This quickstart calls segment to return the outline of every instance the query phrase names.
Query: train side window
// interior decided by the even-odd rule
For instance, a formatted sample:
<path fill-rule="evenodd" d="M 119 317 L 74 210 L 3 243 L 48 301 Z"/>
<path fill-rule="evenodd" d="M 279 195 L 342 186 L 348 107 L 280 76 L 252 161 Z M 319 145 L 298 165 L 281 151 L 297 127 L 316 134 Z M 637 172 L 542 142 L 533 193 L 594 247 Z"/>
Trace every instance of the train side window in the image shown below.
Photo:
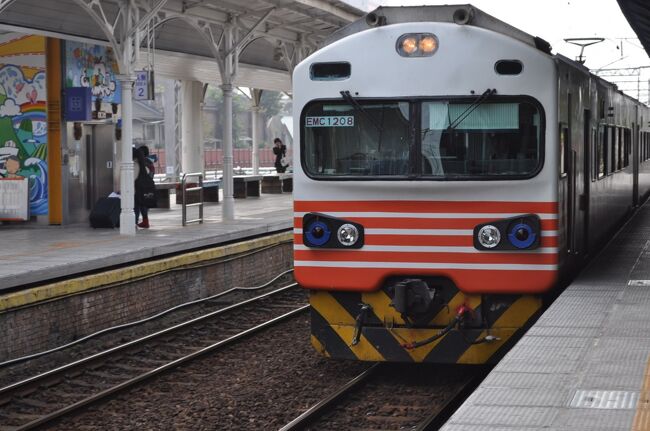
<path fill-rule="evenodd" d="M 569 135 L 567 125 L 564 123 L 560 123 L 559 130 L 559 142 L 560 164 L 560 177 L 566 177 L 568 170 L 568 150 L 570 147 L 568 139 Z"/>
<path fill-rule="evenodd" d="M 623 167 L 623 149 L 624 145 L 623 136 L 623 129 L 619 127 L 616 130 L 617 137 L 616 154 L 616 170 L 621 170 Z"/>
<path fill-rule="evenodd" d="M 598 158 L 597 154 L 598 144 L 598 130 L 596 127 L 592 127 L 591 132 L 591 136 L 590 161 L 589 159 L 591 175 L 591 180 L 594 181 L 598 178 Z"/>
<path fill-rule="evenodd" d="M 604 99 L 600 99 L 599 101 L 598 108 L 598 115 L 599 119 L 604 119 L 605 117 L 605 103 Z"/>
<path fill-rule="evenodd" d="M 606 132 L 605 134 L 606 127 L 600 126 L 598 133 L 598 138 L 596 156 L 596 161 L 597 165 L 595 170 L 593 171 L 597 172 L 597 176 L 599 179 L 604 177 L 606 174 L 606 156 L 605 158 L 606 150 Z"/>
<path fill-rule="evenodd" d="M 624 132 L 624 156 L 623 167 L 627 167 L 629 166 L 629 162 L 631 149 L 631 130 L 629 129 L 625 129 Z"/>
<path fill-rule="evenodd" d="M 614 172 L 615 165 L 613 164 L 614 154 L 613 147 L 614 149 L 614 128 L 610 126 L 606 126 L 605 141 L 605 171 L 607 176 Z"/>

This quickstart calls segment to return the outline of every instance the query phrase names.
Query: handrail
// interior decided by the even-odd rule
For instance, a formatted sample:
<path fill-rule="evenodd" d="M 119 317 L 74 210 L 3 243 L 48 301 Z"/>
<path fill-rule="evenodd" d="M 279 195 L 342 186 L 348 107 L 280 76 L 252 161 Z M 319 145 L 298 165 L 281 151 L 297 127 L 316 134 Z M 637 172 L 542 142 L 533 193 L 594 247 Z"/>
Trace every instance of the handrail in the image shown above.
<path fill-rule="evenodd" d="M 185 226 L 189 223 L 197 222 L 202 225 L 203 221 L 203 209 L 204 205 L 203 192 L 203 173 L 181 173 L 181 182 L 182 204 L 182 225 Z M 187 207 L 193 207 L 198 205 L 199 211 L 199 215 L 197 219 L 187 220 Z M 191 192 L 194 191 L 199 191 L 199 202 L 191 204 L 187 204 L 187 192 Z M 193 187 L 187 188 L 187 177 L 196 177 L 198 180 L 198 187 Z"/>

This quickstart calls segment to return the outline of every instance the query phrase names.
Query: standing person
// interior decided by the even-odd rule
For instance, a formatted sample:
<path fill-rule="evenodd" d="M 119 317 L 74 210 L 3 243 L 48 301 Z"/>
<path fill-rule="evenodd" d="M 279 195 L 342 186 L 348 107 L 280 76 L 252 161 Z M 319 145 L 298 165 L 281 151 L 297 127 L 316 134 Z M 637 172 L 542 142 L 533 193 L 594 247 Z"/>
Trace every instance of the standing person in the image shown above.
<path fill-rule="evenodd" d="M 138 179 L 140 175 L 148 175 L 144 154 L 140 149 L 133 148 L 134 176 L 135 185 L 134 196 L 134 207 L 136 222 L 137 226 L 143 228 L 149 228 L 148 213 L 148 209 L 144 204 L 144 199 L 143 190 L 138 186 L 139 184 Z M 142 222 L 138 223 L 138 220 L 141 213 L 143 218 Z"/>
<path fill-rule="evenodd" d="M 276 157 L 274 165 L 276 169 L 277 173 L 284 173 L 286 170 L 288 165 L 283 165 L 282 160 L 286 155 L 286 147 L 280 138 L 275 138 L 273 142 L 274 142 L 273 152 Z"/>
<path fill-rule="evenodd" d="M 150 153 L 148 147 L 145 145 L 143 145 L 138 148 L 142 153 L 144 157 L 145 166 L 147 167 L 148 174 L 150 178 L 154 178 L 155 172 L 155 166 L 152 159 L 150 157 Z"/>

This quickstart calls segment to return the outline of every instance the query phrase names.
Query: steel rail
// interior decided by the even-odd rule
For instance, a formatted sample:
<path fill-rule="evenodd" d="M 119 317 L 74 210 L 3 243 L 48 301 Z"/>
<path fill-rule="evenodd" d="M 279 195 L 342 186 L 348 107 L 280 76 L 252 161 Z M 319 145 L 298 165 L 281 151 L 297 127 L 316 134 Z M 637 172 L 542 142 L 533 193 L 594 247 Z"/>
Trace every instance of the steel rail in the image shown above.
<path fill-rule="evenodd" d="M 166 371 L 167 371 L 207 353 L 213 352 L 243 338 L 256 333 L 308 310 L 310 306 L 306 305 L 272 319 L 264 323 L 251 328 L 180 358 L 124 382 L 63 408 L 16 428 L 16 431 L 28 430 L 45 424 L 59 418 L 80 408 L 96 402 L 125 389 L 133 386 Z"/>
<path fill-rule="evenodd" d="M 264 294 L 226 307 L 186 321 L 181 323 L 120 345 L 92 355 L 29 378 L 4 387 L 0 389 L 0 400 L 9 397 L 19 389 L 24 390 L 30 387 L 37 386 L 43 382 L 48 380 L 52 380 L 74 369 L 100 361 L 109 356 L 118 352 L 133 348 L 145 342 L 193 325 L 197 323 L 214 317 L 232 310 L 286 291 L 298 285 L 297 282 L 291 284 Z"/>
<path fill-rule="evenodd" d="M 362 383 L 366 382 L 367 380 L 379 370 L 382 365 L 381 363 L 376 363 L 325 398 L 314 405 L 280 429 L 279 431 L 291 431 L 303 429 L 311 422 L 321 416 L 322 412 L 329 407 L 335 402 L 339 400 Z"/>

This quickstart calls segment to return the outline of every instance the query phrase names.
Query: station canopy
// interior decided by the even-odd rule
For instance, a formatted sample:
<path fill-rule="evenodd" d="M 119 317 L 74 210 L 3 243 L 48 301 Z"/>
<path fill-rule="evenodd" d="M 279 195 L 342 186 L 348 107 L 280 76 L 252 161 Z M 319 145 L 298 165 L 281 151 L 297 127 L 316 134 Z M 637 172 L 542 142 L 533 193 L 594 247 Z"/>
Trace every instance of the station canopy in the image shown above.
<path fill-rule="evenodd" d="M 650 2 L 647 0 L 618 0 L 619 5 L 623 13 L 631 27 L 638 37 L 645 50 L 650 57 Z"/>
<path fill-rule="evenodd" d="M 222 42 L 225 29 L 234 29 L 236 41 L 241 41 L 238 50 L 238 69 L 234 85 L 281 91 L 290 91 L 290 72 L 297 62 L 318 48 L 328 35 L 362 16 L 363 12 L 341 1 L 332 0 L 130 0 L 0 0 L 0 30 L 29 32 L 71 40 L 109 44 L 105 29 L 114 30 L 111 26 L 122 21 L 123 5 L 130 4 L 140 18 L 152 16 L 147 32 L 155 37 L 143 38 L 149 47 L 155 47 L 155 56 L 141 57 L 140 62 L 152 62 L 157 73 L 180 79 L 187 79 L 220 84 L 219 64 L 215 61 L 215 46 Z"/>

